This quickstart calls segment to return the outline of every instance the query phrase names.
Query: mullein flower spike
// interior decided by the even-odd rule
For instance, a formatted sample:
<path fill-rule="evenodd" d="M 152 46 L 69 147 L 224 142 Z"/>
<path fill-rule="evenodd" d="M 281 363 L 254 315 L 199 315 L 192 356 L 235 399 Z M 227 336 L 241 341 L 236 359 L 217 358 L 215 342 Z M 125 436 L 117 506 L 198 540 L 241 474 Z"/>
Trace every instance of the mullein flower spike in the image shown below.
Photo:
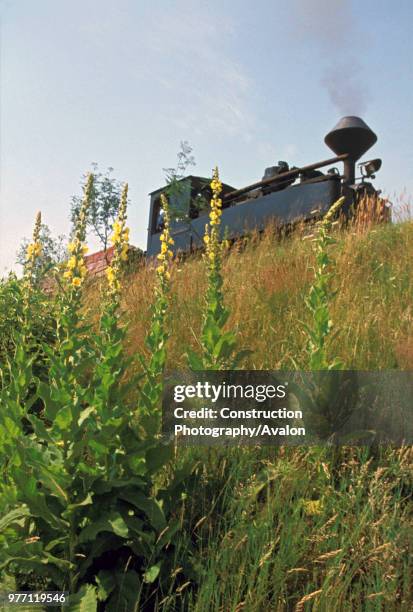
<path fill-rule="evenodd" d="M 88 250 L 87 246 L 84 244 L 86 237 L 86 231 L 87 217 L 93 190 L 93 174 L 89 173 L 84 192 L 84 196 L 75 227 L 74 237 L 71 243 L 69 243 L 68 248 L 70 255 L 69 259 L 66 264 L 66 269 L 63 276 L 71 287 L 76 289 L 80 288 L 87 273 L 87 269 L 85 264 L 84 257 Z"/>
<path fill-rule="evenodd" d="M 158 278 L 162 286 L 170 279 L 169 264 L 173 257 L 173 252 L 169 249 L 174 243 L 174 241 L 170 235 L 170 217 L 169 204 L 166 195 L 161 193 L 161 205 L 164 212 L 163 221 L 164 219 L 164 226 L 160 236 L 161 250 L 157 257 L 159 264 L 156 270 Z"/>
<path fill-rule="evenodd" d="M 222 184 L 219 178 L 218 168 L 215 167 L 212 180 L 210 184 L 212 191 L 212 198 L 210 203 L 209 224 L 205 226 L 205 234 L 203 239 L 205 246 L 205 256 L 208 262 L 211 271 L 216 268 L 220 252 L 219 227 L 221 222 L 222 208 L 222 199 L 219 197 L 222 190 Z"/>
<path fill-rule="evenodd" d="M 42 250 L 42 246 L 40 242 L 41 216 L 41 212 L 39 211 L 36 216 L 35 224 L 32 237 L 32 242 L 28 245 L 26 253 L 26 264 L 30 265 L 34 263 L 37 257 L 41 255 Z"/>
<path fill-rule="evenodd" d="M 121 287 L 120 283 L 123 265 L 128 260 L 129 242 L 129 228 L 126 228 L 128 188 L 128 184 L 126 183 L 123 188 L 122 192 L 120 205 L 117 218 L 113 225 L 113 233 L 111 237 L 111 241 L 114 248 L 114 252 L 112 260 L 106 271 L 106 275 L 108 282 L 109 293 L 114 297 L 119 296 Z"/>
<path fill-rule="evenodd" d="M 42 252 L 42 246 L 40 241 L 41 219 L 41 212 L 38 212 L 36 216 L 35 224 L 32 237 L 32 240 L 27 247 L 26 254 L 26 260 L 24 266 L 24 284 L 28 290 L 33 286 L 35 279 L 36 263 Z"/>

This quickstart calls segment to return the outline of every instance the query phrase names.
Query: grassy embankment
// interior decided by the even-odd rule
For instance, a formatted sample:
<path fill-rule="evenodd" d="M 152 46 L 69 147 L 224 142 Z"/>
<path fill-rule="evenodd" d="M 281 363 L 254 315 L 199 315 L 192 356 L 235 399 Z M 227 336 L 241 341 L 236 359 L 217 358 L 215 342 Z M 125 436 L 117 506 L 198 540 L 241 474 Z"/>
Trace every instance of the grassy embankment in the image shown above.
<path fill-rule="evenodd" d="M 192 450 L 178 451 L 177 463 L 189 457 L 197 466 L 193 489 L 181 507 L 182 549 L 176 551 L 177 566 L 188 579 L 164 601 L 164 609 L 179 609 L 187 604 L 195 611 L 324 610 L 410 610 L 413 600 L 413 499 L 413 449 L 343 449 L 333 456 L 329 449 L 305 449 L 272 449 Z M 331 359 L 338 357 L 348 369 L 413 369 L 413 223 L 378 227 L 367 233 L 344 232 L 331 252 L 336 261 L 334 283 L 337 293 L 330 310 L 338 333 L 329 346 Z M 268 230 L 261 240 L 251 239 L 242 250 L 233 248 L 224 261 L 225 296 L 232 313 L 229 324 L 238 330 L 241 345 L 254 350 L 243 368 L 259 369 L 306 368 L 305 340 L 300 322 L 309 319 L 304 300 L 311 284 L 313 259 L 311 241 L 299 235 L 279 243 Z M 197 348 L 206 276 L 200 259 L 195 257 L 174 266 L 172 276 L 171 338 L 169 342 L 168 360 L 170 367 L 185 367 L 185 347 Z M 130 352 L 141 350 L 148 319 L 153 273 L 147 266 L 132 273 L 125 282 L 123 305 L 131 322 L 128 338 Z M 188 557 L 194 562 L 189 570 Z"/>
<path fill-rule="evenodd" d="M 367 233 L 345 232 L 330 252 L 336 261 L 334 284 L 337 294 L 331 305 L 331 314 L 338 334 L 329 346 L 331 357 L 338 357 L 348 369 L 413 369 L 413 272 L 413 222 L 375 228 Z M 290 369 L 306 367 L 305 339 L 301 321 L 307 322 L 309 317 L 304 301 L 312 282 L 314 261 L 311 240 L 300 235 L 277 243 L 269 229 L 261 240 L 252 238 L 242 250 L 234 247 L 225 258 L 223 267 L 225 299 L 231 310 L 229 325 L 238 331 L 240 345 L 250 348 L 253 352 L 244 365 L 244 369 Z M 168 366 L 186 367 L 184 354 L 187 347 L 198 348 L 206 278 L 203 264 L 198 256 L 172 267 L 170 322 L 172 332 L 168 347 Z M 131 351 L 141 350 L 148 323 L 154 275 L 150 267 L 139 268 L 124 281 L 123 306 L 130 323 L 128 341 Z M 87 301 L 93 313 L 96 309 L 98 294 L 91 288 Z"/>
<path fill-rule="evenodd" d="M 161 588 L 155 580 L 145 591 L 149 607 L 138 598 L 133 609 L 167 611 L 190 610 L 198 612 L 285 611 L 410 610 L 413 600 L 413 468 L 413 449 L 322 448 L 177 449 L 173 462 L 157 475 L 158 484 L 167 484 L 182 464 L 194 466 L 183 495 L 175 500 L 169 519 L 179 521 L 179 529 L 172 541 L 171 576 Z M 413 277 L 411 266 L 413 251 L 413 223 L 376 228 L 369 232 L 344 231 L 330 251 L 336 263 L 333 281 L 336 294 L 330 305 L 336 333 L 328 343 L 329 361 L 340 359 L 346 369 L 413 369 Z M 299 234 L 278 242 L 269 228 L 261 240 L 253 237 L 241 248 L 234 247 L 225 257 L 223 266 L 225 301 L 232 311 L 228 325 L 238 331 L 239 345 L 253 350 L 243 367 L 253 369 L 292 369 L 309 367 L 302 322 L 310 322 L 305 300 L 312 285 L 314 257 L 311 240 Z M 205 268 L 199 256 L 172 265 L 169 317 L 168 366 L 186 367 L 185 350 L 199 347 L 205 284 Z M 145 353 L 144 340 L 149 324 L 155 272 L 148 266 L 134 270 L 122 283 L 122 310 L 130 323 L 126 341 L 130 353 Z M 95 281 L 82 297 L 93 318 L 98 311 L 99 295 Z M 87 389 L 91 404 L 99 399 L 82 378 L 74 388 Z M 101 360 L 108 352 L 110 367 L 115 368 L 110 345 L 101 347 Z M 30 451 L 30 443 L 23 439 L 21 446 Z M 71 328 L 73 337 L 80 343 L 75 327 Z M 125 436 L 125 449 L 133 438 Z M 117 403 L 115 409 L 121 411 L 124 402 Z M 56 453 L 61 446 L 60 439 L 55 443 Z"/>

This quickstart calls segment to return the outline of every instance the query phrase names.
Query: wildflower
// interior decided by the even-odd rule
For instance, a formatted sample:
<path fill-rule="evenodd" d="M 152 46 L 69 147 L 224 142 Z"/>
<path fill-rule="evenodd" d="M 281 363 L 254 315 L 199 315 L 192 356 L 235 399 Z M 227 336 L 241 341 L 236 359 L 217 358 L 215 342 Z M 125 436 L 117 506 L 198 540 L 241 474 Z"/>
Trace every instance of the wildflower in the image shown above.
<path fill-rule="evenodd" d="M 76 289 L 80 287 L 87 273 L 87 269 L 84 260 L 84 256 L 88 249 L 84 243 L 86 236 L 86 224 L 88 211 L 90 204 L 93 187 L 93 175 L 89 174 L 85 188 L 82 204 L 77 218 L 73 240 L 69 243 L 68 248 L 70 256 L 66 264 L 66 269 L 63 276 L 66 280 L 70 281 L 70 286 Z"/>
<path fill-rule="evenodd" d="M 332 330 L 333 324 L 330 318 L 329 306 L 332 294 L 329 284 L 330 274 L 329 269 L 335 261 L 329 256 L 329 246 L 335 242 L 330 234 L 334 217 L 346 199 L 342 197 L 333 204 L 325 216 L 316 224 L 316 231 L 311 240 L 314 244 L 316 263 L 314 267 L 314 279 L 308 296 L 305 301 L 312 318 L 312 328 L 307 328 L 307 351 L 309 358 L 309 370 L 325 370 L 338 369 L 343 365 L 337 360 L 329 360 L 327 354 L 326 341 Z"/>
<path fill-rule="evenodd" d="M 173 252 L 167 246 L 174 244 L 174 242 L 169 233 L 169 225 L 170 221 L 168 201 L 165 194 L 161 194 L 161 204 L 164 211 L 164 229 L 160 236 L 161 247 L 160 252 L 157 257 L 160 263 L 156 270 L 162 286 L 170 278 L 169 269 L 168 271 L 169 263 L 168 263 L 173 257 Z"/>
<path fill-rule="evenodd" d="M 209 224 L 205 226 L 205 233 L 203 239 L 206 249 L 206 256 L 208 261 L 210 262 L 211 270 L 218 269 L 219 265 L 219 228 L 221 220 L 222 208 L 222 201 L 219 197 L 219 195 L 222 190 L 222 182 L 219 180 L 218 169 L 214 168 L 213 177 L 210 184 L 213 195 L 210 203 Z"/>
<path fill-rule="evenodd" d="M 222 190 L 222 184 L 219 179 L 218 170 L 215 167 L 210 185 L 212 190 L 212 197 L 210 201 L 209 222 L 205 227 L 205 233 L 203 239 L 205 250 L 204 258 L 208 281 L 203 318 L 202 329 L 200 337 L 201 355 L 188 351 L 188 362 L 192 370 L 207 369 L 233 369 L 243 358 L 242 352 L 235 353 L 236 347 L 236 334 L 230 330 L 224 329 L 229 316 L 229 310 L 225 307 L 223 291 L 223 280 L 221 270 L 221 257 L 223 249 L 220 237 L 222 208 L 222 201 L 219 196 Z"/>
<path fill-rule="evenodd" d="M 302 501 L 304 512 L 307 516 L 312 516 L 321 515 L 323 511 L 324 508 L 322 500 L 304 500 Z"/>
<path fill-rule="evenodd" d="M 127 261 L 128 259 L 128 254 L 129 248 L 127 244 L 123 246 L 120 256 L 121 261 Z"/>
<path fill-rule="evenodd" d="M 128 188 L 128 184 L 125 184 L 122 192 L 121 201 L 117 218 L 113 225 L 113 232 L 111 241 L 114 246 L 114 255 L 110 265 L 106 271 L 106 276 L 108 281 L 109 293 L 116 300 L 118 299 L 120 290 L 120 279 L 122 271 L 122 264 L 128 260 L 128 255 L 129 247 L 128 243 L 129 239 L 129 228 L 125 227 L 126 219 L 127 202 Z"/>
<path fill-rule="evenodd" d="M 29 244 L 26 251 L 26 255 L 27 259 L 29 259 L 33 256 L 34 252 L 34 244 Z"/>
<path fill-rule="evenodd" d="M 115 279 L 116 278 L 115 273 L 112 267 L 108 267 L 106 271 L 106 275 L 109 282 L 109 284 L 110 284 L 114 283 Z"/>
<path fill-rule="evenodd" d="M 217 168 L 215 168 L 213 176 L 213 178 L 210 185 L 213 192 L 217 195 L 221 194 L 222 188 L 222 184 L 220 180 L 219 179 L 218 172 Z"/>
<path fill-rule="evenodd" d="M 71 256 L 68 262 L 67 263 L 67 268 L 70 270 L 74 270 L 77 266 L 78 261 L 77 260 L 76 256 Z"/>
<path fill-rule="evenodd" d="M 42 246 L 40 242 L 41 218 L 41 214 L 39 211 L 36 216 L 35 224 L 33 232 L 32 241 L 27 247 L 26 252 L 26 259 L 24 267 L 24 285 L 27 291 L 27 298 L 35 282 L 36 277 L 37 261 L 41 254 L 42 250 Z"/>

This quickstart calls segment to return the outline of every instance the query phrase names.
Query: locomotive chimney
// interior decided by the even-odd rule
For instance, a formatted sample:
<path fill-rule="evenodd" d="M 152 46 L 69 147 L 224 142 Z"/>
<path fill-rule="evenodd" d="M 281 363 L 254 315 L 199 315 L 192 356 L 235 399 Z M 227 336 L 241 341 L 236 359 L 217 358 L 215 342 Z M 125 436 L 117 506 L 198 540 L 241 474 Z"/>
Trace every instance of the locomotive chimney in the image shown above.
<path fill-rule="evenodd" d="M 355 166 L 356 162 L 377 140 L 377 136 L 361 118 L 354 116 L 347 116 L 342 118 L 332 130 L 325 137 L 325 143 L 333 150 L 336 155 L 348 154 L 348 158 L 344 162 L 344 180 L 345 184 L 350 185 L 354 183 L 355 179 Z"/>

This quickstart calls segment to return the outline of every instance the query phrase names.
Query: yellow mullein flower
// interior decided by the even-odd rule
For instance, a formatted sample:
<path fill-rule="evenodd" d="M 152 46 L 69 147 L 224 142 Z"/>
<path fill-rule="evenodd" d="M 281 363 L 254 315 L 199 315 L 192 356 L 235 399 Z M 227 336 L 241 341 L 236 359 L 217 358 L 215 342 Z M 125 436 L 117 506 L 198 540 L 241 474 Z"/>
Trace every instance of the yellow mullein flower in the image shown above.
<path fill-rule="evenodd" d="M 156 256 L 160 263 L 160 264 L 156 269 L 157 274 L 162 284 L 170 279 L 169 266 L 168 261 L 172 260 L 173 256 L 173 251 L 168 248 L 169 244 L 173 246 L 174 242 L 169 233 L 169 224 L 170 220 L 169 213 L 169 205 L 165 194 L 161 194 L 161 203 L 164 213 L 164 228 L 160 235 L 160 253 Z"/>
<path fill-rule="evenodd" d="M 302 501 L 304 512 L 307 516 L 312 516 L 321 515 L 323 511 L 324 507 L 323 502 L 322 500 L 302 500 Z"/>
<path fill-rule="evenodd" d="M 113 233 L 111 237 L 111 241 L 114 246 L 114 252 L 112 260 L 106 271 L 106 275 L 108 282 L 109 292 L 113 299 L 118 300 L 120 291 L 120 279 L 122 271 L 122 263 L 127 261 L 129 248 L 128 242 L 129 238 L 129 228 L 125 227 L 126 219 L 127 200 L 128 188 L 128 184 L 125 184 L 121 196 L 121 202 L 119 207 L 118 216 L 113 225 Z"/>
<path fill-rule="evenodd" d="M 86 236 L 86 231 L 87 215 L 92 195 L 93 185 L 93 175 L 89 174 L 84 191 L 84 195 L 79 213 L 76 222 L 74 236 L 72 240 L 68 245 L 68 249 L 70 256 L 66 264 L 66 270 L 62 276 L 70 282 L 71 287 L 78 289 L 81 285 L 87 273 L 87 269 L 84 260 L 84 256 L 88 249 L 84 243 Z"/>
<path fill-rule="evenodd" d="M 219 194 L 222 190 L 222 184 L 218 177 L 218 175 L 214 176 L 211 182 L 211 189 L 217 194 Z"/>
<path fill-rule="evenodd" d="M 106 271 L 106 275 L 109 282 L 109 283 L 113 283 L 113 282 L 115 279 L 115 274 L 113 269 L 111 268 L 113 267 L 108 267 Z"/>
<path fill-rule="evenodd" d="M 70 270 L 74 270 L 77 266 L 78 261 L 77 260 L 76 256 L 71 256 L 67 264 L 67 268 Z"/>
<path fill-rule="evenodd" d="M 120 259 L 123 261 L 127 261 L 128 259 L 128 255 L 129 247 L 126 243 L 122 248 L 122 250 L 120 254 Z"/>
<path fill-rule="evenodd" d="M 207 260 L 211 270 L 215 270 L 219 263 L 218 257 L 221 250 L 219 244 L 219 226 L 221 221 L 222 209 L 222 201 L 219 195 L 222 190 L 222 182 L 219 180 L 218 169 L 214 168 L 213 177 L 210 184 L 212 191 L 212 198 L 210 202 L 209 223 L 205 227 L 205 233 L 203 239 L 205 246 Z"/>
<path fill-rule="evenodd" d="M 32 237 L 32 242 L 27 246 L 26 253 L 26 260 L 24 266 L 24 283 L 26 298 L 25 296 L 26 306 L 28 303 L 29 297 L 32 288 L 35 282 L 37 271 L 37 260 L 41 254 L 42 250 L 42 246 L 40 241 L 41 221 L 41 214 L 39 211 L 36 216 L 35 224 Z"/>

